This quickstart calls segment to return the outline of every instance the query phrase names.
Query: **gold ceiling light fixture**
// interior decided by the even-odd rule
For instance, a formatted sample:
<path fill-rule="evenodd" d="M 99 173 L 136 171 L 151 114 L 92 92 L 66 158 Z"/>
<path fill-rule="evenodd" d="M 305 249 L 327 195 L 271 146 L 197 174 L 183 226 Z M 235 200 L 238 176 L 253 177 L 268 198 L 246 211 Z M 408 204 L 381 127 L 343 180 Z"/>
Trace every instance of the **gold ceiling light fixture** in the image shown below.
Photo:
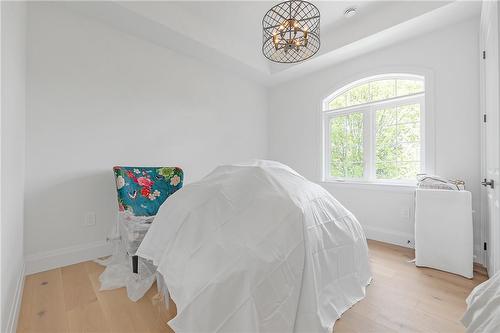
<path fill-rule="evenodd" d="M 263 31 L 263 41 L 262 50 L 265 57 L 273 62 L 284 63 L 296 63 L 307 59 L 316 54 L 320 47 L 320 12 L 316 6 L 306 1 L 298 0 L 293 0 L 280 3 L 269 10 L 265 15 L 262 21 Z"/>

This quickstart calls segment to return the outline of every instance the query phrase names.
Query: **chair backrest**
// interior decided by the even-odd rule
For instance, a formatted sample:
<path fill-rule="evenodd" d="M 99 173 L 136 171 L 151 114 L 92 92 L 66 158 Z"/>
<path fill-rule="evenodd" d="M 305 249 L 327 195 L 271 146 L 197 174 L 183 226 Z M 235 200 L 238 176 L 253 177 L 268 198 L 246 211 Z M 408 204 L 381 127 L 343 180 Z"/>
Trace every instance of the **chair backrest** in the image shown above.
<path fill-rule="evenodd" d="M 163 202 L 172 194 L 182 187 L 183 183 L 183 170 L 177 167 L 138 167 L 117 166 L 113 167 L 115 177 L 118 197 L 119 211 L 129 211 L 135 216 L 154 216 Z"/>

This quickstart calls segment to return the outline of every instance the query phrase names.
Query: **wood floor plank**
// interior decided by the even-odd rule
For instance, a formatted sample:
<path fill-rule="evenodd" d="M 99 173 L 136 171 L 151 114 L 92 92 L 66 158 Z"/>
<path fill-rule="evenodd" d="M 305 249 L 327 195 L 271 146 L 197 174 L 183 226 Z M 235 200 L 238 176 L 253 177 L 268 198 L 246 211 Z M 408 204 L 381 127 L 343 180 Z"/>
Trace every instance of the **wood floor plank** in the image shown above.
<path fill-rule="evenodd" d="M 20 311 L 18 323 L 17 332 L 22 333 L 28 332 L 32 331 L 30 325 L 31 310 L 32 308 L 34 288 L 34 279 L 32 278 L 26 277 L 24 287 L 21 306 Z"/>
<path fill-rule="evenodd" d="M 160 309 L 154 304 L 153 299 L 155 295 L 157 290 L 156 286 L 153 286 L 146 294 L 144 297 L 135 303 L 133 309 L 138 317 L 142 322 L 141 327 L 146 327 L 148 330 L 148 332 L 173 332 L 168 326 L 161 318 Z"/>
<path fill-rule="evenodd" d="M 67 318 L 65 314 L 64 293 L 63 293 L 61 272 L 60 268 L 28 276 L 26 279 L 26 288 L 30 288 L 27 291 L 27 297 L 22 300 L 29 303 L 29 310 L 26 311 L 20 325 L 24 332 L 45 332 L 50 333 L 67 332 L 69 331 Z"/>
<path fill-rule="evenodd" d="M 376 333 L 380 332 L 389 333 L 396 333 L 398 332 L 390 328 L 381 323 L 372 320 L 361 313 L 352 311 L 348 311 L 342 315 L 342 316 L 336 323 L 334 327 L 334 333 L 340 332 L 345 333 L 349 332 L 364 333 Z"/>
<path fill-rule="evenodd" d="M 87 272 L 87 273 L 90 277 L 90 274 L 100 274 L 104 271 L 105 267 L 100 265 L 93 261 L 90 261 L 83 263 Z"/>
<path fill-rule="evenodd" d="M 97 300 L 96 294 L 90 281 L 86 266 L 81 264 L 76 264 L 61 268 L 63 288 L 64 292 L 65 305 L 67 312 L 78 307 L 83 308 L 90 303 L 96 302 Z"/>
<path fill-rule="evenodd" d="M 475 286 L 484 281 L 487 277 L 475 271 L 474 279 L 468 279 L 452 274 L 427 268 L 419 268 L 409 261 L 414 258 L 414 250 L 369 240 L 370 259 L 373 275 L 373 281 L 367 289 L 367 297 L 356 304 L 338 320 L 334 328 L 334 333 L 378 333 L 411 332 L 440 333 L 462 333 L 464 329 L 459 321 L 465 309 L 465 298 Z M 26 279 L 21 308 L 18 331 L 23 333 L 40 332 L 110 332 L 173 333 L 166 322 L 175 316 L 175 304 L 171 303 L 169 310 L 153 301 L 158 289 L 154 285 L 139 302 L 130 302 L 124 288 L 107 291 L 99 291 L 100 285 L 99 276 L 105 268 L 93 262 L 83 263 L 29 276 Z"/>
<path fill-rule="evenodd" d="M 68 318 L 69 330 L 72 333 L 108 332 L 110 331 L 103 313 L 103 309 L 101 307 L 99 302 L 96 297 L 94 301 L 81 305 L 74 307 L 66 312 Z"/>
<path fill-rule="evenodd" d="M 135 315 L 132 309 L 128 304 L 132 302 L 128 298 L 125 288 L 118 289 L 101 291 L 97 292 L 97 297 L 100 304 L 110 332 L 143 332 L 146 330 L 138 326 L 134 319 Z M 99 274 L 94 273 L 89 275 L 92 284 L 95 290 L 99 290 L 100 286 L 99 278 Z"/>

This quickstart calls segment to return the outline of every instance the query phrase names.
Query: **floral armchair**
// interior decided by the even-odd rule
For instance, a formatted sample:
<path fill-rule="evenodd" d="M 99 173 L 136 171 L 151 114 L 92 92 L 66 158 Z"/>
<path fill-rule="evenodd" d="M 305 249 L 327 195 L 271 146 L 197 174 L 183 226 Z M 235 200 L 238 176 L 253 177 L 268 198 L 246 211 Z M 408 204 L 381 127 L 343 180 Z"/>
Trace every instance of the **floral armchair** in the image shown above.
<path fill-rule="evenodd" d="M 138 258 L 135 254 L 150 225 L 152 218 L 148 218 L 156 215 L 160 207 L 167 198 L 183 186 L 183 170 L 177 167 L 137 167 L 115 166 L 113 169 L 115 177 L 118 200 L 119 216 L 119 227 L 121 238 L 128 254 L 132 256 L 132 262 L 133 272 L 137 274 L 138 268 Z"/>
<path fill-rule="evenodd" d="M 183 183 L 183 170 L 177 167 L 132 167 L 116 166 L 113 168 L 115 176 L 118 195 L 118 203 L 120 211 L 128 211 L 135 216 L 154 216 L 163 202 L 173 193 L 182 187 Z"/>

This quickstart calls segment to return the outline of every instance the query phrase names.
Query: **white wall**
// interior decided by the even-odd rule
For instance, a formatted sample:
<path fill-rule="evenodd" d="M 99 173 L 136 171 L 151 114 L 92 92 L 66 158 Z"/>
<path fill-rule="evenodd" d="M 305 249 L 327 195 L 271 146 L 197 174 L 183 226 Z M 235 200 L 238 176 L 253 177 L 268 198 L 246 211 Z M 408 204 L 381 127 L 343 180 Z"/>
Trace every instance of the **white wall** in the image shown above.
<path fill-rule="evenodd" d="M 269 157 L 285 163 L 312 180 L 321 181 L 321 103 L 322 99 L 344 84 L 369 74 L 398 71 L 412 69 L 431 74 L 427 83 L 433 86 L 431 105 L 427 105 L 427 112 L 432 107 L 434 112 L 435 132 L 435 173 L 447 177 L 465 179 L 467 187 L 473 194 L 473 208 L 479 211 L 480 175 L 479 95 L 478 52 L 478 37 L 479 17 L 389 47 L 348 61 L 274 88 L 270 93 L 269 116 Z M 323 183 L 326 188 L 357 216 L 367 232 L 369 237 L 401 244 L 405 244 L 407 239 L 413 240 L 413 192 L 411 188 L 402 188 Z M 480 253 L 480 211 L 475 214 L 475 236 L 476 254 Z M 404 218 L 404 210 L 410 208 L 411 219 Z"/>
<path fill-rule="evenodd" d="M 217 164 L 252 158 L 268 157 L 288 164 L 312 180 L 321 181 L 321 100 L 341 85 L 364 74 L 409 68 L 432 74 L 433 98 L 432 105 L 435 115 L 436 137 L 435 172 L 443 176 L 463 178 L 473 193 L 474 209 L 479 210 L 479 133 L 477 44 L 478 19 L 467 21 L 354 59 L 271 89 L 268 101 L 264 88 L 226 72 L 111 28 L 62 8 L 56 4 L 30 3 L 28 22 L 28 80 L 25 250 L 29 265 L 45 260 L 50 265 L 62 264 L 60 258 L 75 259 L 72 253 L 85 252 L 92 256 L 106 250 L 103 241 L 115 217 L 116 203 L 111 165 L 179 165 L 186 171 L 186 182 L 197 180 Z M 359 217 L 370 237 L 400 244 L 413 239 L 413 193 L 411 188 L 322 184 Z M 96 227 L 83 227 L 85 212 L 97 212 Z M 479 227 L 474 240 L 479 254 Z M 404 217 L 406 209 L 410 209 L 410 218 Z M 479 224 L 479 214 L 475 213 L 475 224 Z"/>
<path fill-rule="evenodd" d="M 213 67 L 126 34 L 74 13 L 55 4 L 30 3 L 28 7 L 28 73 L 26 204 L 25 249 L 29 263 L 51 256 L 64 257 L 65 253 L 85 248 L 86 244 L 100 244 L 106 237 L 117 211 L 116 197 L 111 167 L 115 165 L 181 166 L 184 170 L 186 183 L 197 180 L 219 164 L 266 157 L 267 151 L 267 95 L 262 87 Z M 97 226 L 83 227 L 85 212 L 97 212 Z"/>
<path fill-rule="evenodd" d="M 25 72 L 26 50 L 25 46 L 26 4 L 22 2 L 1 2 L 1 121 L 1 176 L 0 180 L 1 194 L 1 315 L 1 332 L 9 332 L 15 329 L 16 313 L 20 301 L 21 287 L 24 278 L 23 241 L 24 174 L 25 166 Z"/>

